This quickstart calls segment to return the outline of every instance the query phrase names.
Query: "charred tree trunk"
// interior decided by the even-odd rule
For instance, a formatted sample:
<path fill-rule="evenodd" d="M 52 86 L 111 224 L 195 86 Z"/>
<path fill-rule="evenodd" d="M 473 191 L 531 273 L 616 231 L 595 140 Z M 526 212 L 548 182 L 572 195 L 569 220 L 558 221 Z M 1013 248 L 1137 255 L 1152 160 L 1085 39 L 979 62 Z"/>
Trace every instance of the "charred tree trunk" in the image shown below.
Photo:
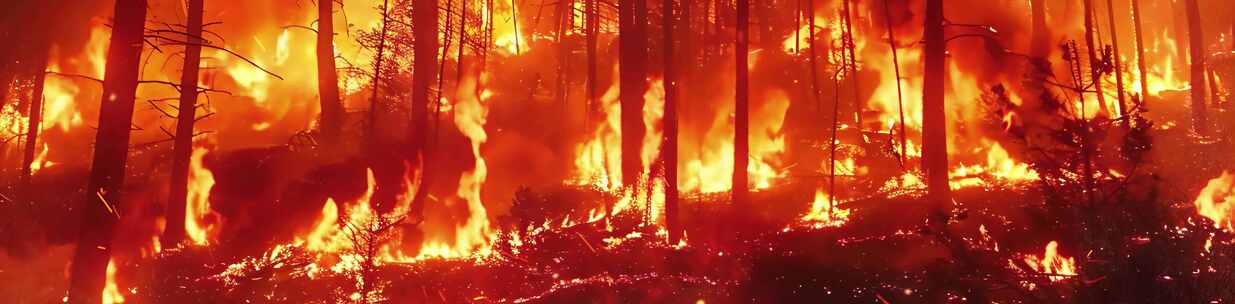
<path fill-rule="evenodd" d="M 622 184 L 629 187 L 635 186 L 639 180 L 643 167 L 641 156 L 642 145 L 646 131 L 643 120 L 644 95 L 646 91 L 647 33 L 647 7 L 646 0 L 619 0 L 619 11 L 620 76 L 621 132 L 621 152 Z"/>
<path fill-rule="evenodd" d="M 1188 30 L 1189 36 L 1190 68 L 1191 100 L 1190 104 L 1192 109 L 1193 131 L 1200 135 L 1208 134 L 1208 127 L 1206 105 L 1205 63 L 1206 59 L 1204 37 L 1201 24 L 1199 8 L 1197 0 L 1186 0 Z"/>
<path fill-rule="evenodd" d="M 70 278 L 67 303 L 100 303 L 105 280 L 105 272 L 110 258 L 112 237 L 122 210 L 121 206 L 127 156 L 142 47 L 147 5 L 146 0 L 117 0 L 107 59 L 104 86 L 101 103 L 91 172 L 84 202 L 79 238 L 70 269 Z"/>
<path fill-rule="evenodd" d="M 43 91 L 46 77 L 46 73 L 50 48 L 50 41 L 35 49 L 37 53 L 34 60 L 38 67 L 34 71 L 34 82 L 33 87 L 28 98 L 28 111 L 27 132 L 25 138 L 25 144 L 23 154 L 19 187 L 29 186 L 30 184 L 33 172 L 32 166 L 37 150 L 41 128 L 43 104 Z"/>
<path fill-rule="evenodd" d="M 598 99 L 598 81 L 597 77 L 598 71 L 598 46 L 599 22 L 597 0 L 586 0 L 586 27 L 587 31 L 586 35 L 587 79 L 587 102 L 585 108 L 585 119 L 588 124 L 592 121 L 595 113 L 595 109 Z"/>
<path fill-rule="evenodd" d="M 424 200 L 432 180 L 434 180 L 433 174 L 426 171 L 428 150 L 426 141 L 429 137 L 428 128 L 428 110 L 430 99 L 430 85 L 436 79 L 438 42 L 438 5 L 437 0 L 415 0 L 413 9 L 414 55 L 413 61 L 414 67 L 412 78 L 412 97 L 411 120 L 409 136 L 409 152 L 413 162 L 418 164 L 423 178 L 418 192 L 412 203 L 411 212 L 416 218 L 420 218 Z"/>
<path fill-rule="evenodd" d="M 1094 30 L 1095 24 L 1095 12 L 1093 0 L 1084 0 L 1084 21 L 1085 35 L 1089 62 L 1091 85 L 1093 86 L 1100 111 L 1105 113 L 1106 109 L 1105 98 L 1102 86 L 1102 73 L 1100 67 L 1099 47 L 1096 43 L 1096 34 Z"/>
<path fill-rule="evenodd" d="M 573 0 L 559 0 L 557 9 L 558 19 L 557 37 L 558 57 L 556 98 L 561 108 L 561 115 L 565 117 L 567 108 L 568 80 L 568 69 L 570 50 L 569 44 L 565 41 L 572 25 L 572 12 Z"/>
<path fill-rule="evenodd" d="M 678 191 L 678 121 L 677 117 L 678 99 L 678 77 L 676 69 L 678 62 L 675 50 L 676 41 L 674 35 L 676 20 L 674 9 L 675 4 L 673 0 L 665 0 L 663 16 L 664 71 L 665 100 L 664 109 L 664 138 L 663 151 L 665 190 L 665 207 L 666 225 L 669 237 L 669 244 L 677 244 L 681 236 L 678 220 L 678 204 L 679 196 Z"/>
<path fill-rule="evenodd" d="M 817 52 L 816 41 L 816 24 L 814 0 L 806 0 L 808 25 L 809 29 L 808 41 L 809 55 L 808 62 L 810 66 L 811 85 L 813 94 L 814 102 L 816 106 L 816 110 L 822 113 L 823 110 L 821 93 L 821 89 L 819 85 Z"/>
<path fill-rule="evenodd" d="M 343 107 L 339 96 L 338 77 L 334 58 L 333 31 L 333 6 L 334 0 L 318 0 L 318 28 L 316 48 L 318 71 L 318 80 L 321 112 L 320 125 L 323 146 L 328 150 L 336 149 L 342 134 L 343 114 Z"/>
<path fill-rule="evenodd" d="M 389 8 L 389 0 L 384 0 L 381 9 L 382 24 L 374 64 L 374 75 L 372 79 L 373 90 L 370 100 L 370 107 L 368 115 L 368 134 L 367 134 L 371 150 L 377 141 L 377 120 L 376 115 L 378 111 L 379 99 L 381 84 L 381 73 L 385 52 L 386 39 L 388 34 Z"/>
<path fill-rule="evenodd" d="M 1031 42 L 1030 55 L 1035 58 L 1045 59 L 1049 55 L 1051 50 L 1050 31 L 1047 22 L 1045 7 L 1047 0 L 1030 0 L 1032 25 L 1031 36 Z"/>
<path fill-rule="evenodd" d="M 1131 0 L 1132 11 L 1134 20 L 1133 26 L 1134 24 L 1139 75 L 1140 75 L 1141 95 L 1140 97 L 1143 102 L 1149 96 L 1148 81 L 1148 71 L 1145 56 L 1145 46 L 1143 38 L 1143 33 L 1142 24 L 1143 22 L 1140 10 L 1140 0 Z"/>
<path fill-rule="evenodd" d="M 843 4 L 843 21 L 845 25 L 844 44 L 847 56 L 849 62 L 847 66 L 849 78 L 850 78 L 853 90 L 854 121 L 856 127 L 859 132 L 863 129 L 863 125 L 862 111 L 864 106 L 860 96 L 861 90 L 856 68 L 857 64 L 856 59 L 856 46 L 853 36 L 853 25 L 851 9 L 851 0 L 845 0 Z"/>
<path fill-rule="evenodd" d="M 927 0 L 924 31 L 924 63 L 925 67 L 923 89 L 923 148 L 922 167 L 926 173 L 929 199 L 933 205 L 934 213 L 942 214 L 951 208 L 951 198 L 949 186 L 947 144 L 947 128 L 944 85 L 946 76 L 945 63 L 946 42 L 944 35 L 944 21 L 943 0 Z"/>
<path fill-rule="evenodd" d="M 899 152 L 898 159 L 902 167 L 904 166 L 907 153 L 907 139 L 906 122 L 904 113 L 903 94 L 901 83 L 901 72 L 899 66 L 899 58 L 894 25 L 892 19 L 890 1 L 885 0 L 884 4 L 884 9 L 885 21 L 888 33 L 888 41 L 892 57 L 895 78 L 898 96 L 898 112 L 900 125 L 899 128 Z"/>
<path fill-rule="evenodd" d="M 163 244 L 174 246 L 180 244 L 184 239 L 186 231 L 186 210 L 189 168 L 192 151 L 194 127 L 196 117 L 201 51 L 201 46 L 204 0 L 189 0 L 187 9 L 186 36 L 185 55 L 182 70 L 176 134 L 174 143 L 170 190 L 166 217 L 167 223 L 162 240 Z"/>
<path fill-rule="evenodd" d="M 749 193 L 748 184 L 749 142 L 749 73 L 748 69 L 749 51 L 749 0 L 737 0 L 736 7 L 736 42 L 735 46 L 736 68 L 735 124 L 735 137 L 734 142 L 735 148 L 733 176 L 733 201 L 738 210 L 749 210 L 747 205 Z"/>
<path fill-rule="evenodd" d="M 1121 118 L 1127 117 L 1127 105 L 1125 97 L 1123 72 L 1122 63 L 1119 55 L 1120 53 L 1118 39 L 1119 41 L 1114 3 L 1113 0 L 1107 0 L 1107 9 L 1110 26 L 1112 52 L 1114 55 L 1112 59 L 1113 69 L 1116 79 L 1117 104 L 1119 108 L 1118 113 Z"/>

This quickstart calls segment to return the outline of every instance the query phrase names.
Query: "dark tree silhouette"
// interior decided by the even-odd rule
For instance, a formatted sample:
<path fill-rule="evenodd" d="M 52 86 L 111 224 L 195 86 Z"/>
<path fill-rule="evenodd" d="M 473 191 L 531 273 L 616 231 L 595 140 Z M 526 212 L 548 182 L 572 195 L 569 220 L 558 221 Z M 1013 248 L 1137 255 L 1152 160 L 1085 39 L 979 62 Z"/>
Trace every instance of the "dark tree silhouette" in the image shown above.
<path fill-rule="evenodd" d="M 133 115 L 140 60 L 144 44 L 143 39 L 147 5 L 146 0 L 117 0 L 105 70 L 105 76 L 91 172 L 82 207 L 80 233 L 70 270 L 70 278 L 67 303 L 99 303 L 105 279 L 105 272 L 110 258 L 112 237 L 122 210 L 121 205 L 130 134 L 130 127 Z"/>
<path fill-rule="evenodd" d="M 934 206 L 935 212 L 942 213 L 951 207 L 951 198 L 949 184 L 947 145 L 947 128 L 945 106 L 945 94 L 944 85 L 946 76 L 945 61 L 946 43 L 944 33 L 944 14 L 942 0 L 927 0 L 924 31 L 924 51 L 923 106 L 923 146 L 922 167 L 926 174 L 928 190 L 928 198 Z"/>
<path fill-rule="evenodd" d="M 745 210 L 749 194 L 747 169 L 749 161 L 749 73 L 748 69 L 749 51 L 749 0 L 738 0 L 736 4 L 736 59 L 735 133 L 735 150 L 732 180 L 732 194 L 734 205 L 738 206 L 739 210 Z"/>
<path fill-rule="evenodd" d="M 333 150 L 337 148 L 342 133 L 343 119 L 343 109 L 338 86 L 338 75 L 334 58 L 333 5 L 336 0 L 318 0 L 318 21 L 317 42 L 316 46 L 318 70 L 318 81 L 321 111 L 320 126 L 323 146 L 328 150 Z"/>
<path fill-rule="evenodd" d="M 1130 0 L 1134 22 L 1133 24 L 1134 28 L 1136 43 L 1138 71 L 1140 75 L 1141 93 L 1140 99 L 1143 100 L 1149 96 L 1148 87 L 1148 71 L 1145 56 L 1145 47 L 1143 37 L 1143 30 L 1142 26 L 1143 21 L 1140 10 L 1140 0 Z"/>
<path fill-rule="evenodd" d="M 842 13 L 845 15 L 842 18 L 845 27 L 844 32 L 844 50 L 846 50 L 849 63 L 846 65 L 853 90 L 853 96 L 854 118 L 855 126 L 860 132 L 863 127 L 863 120 L 862 115 L 863 103 L 861 99 L 861 92 L 860 83 L 857 72 L 856 44 L 853 37 L 853 25 L 851 8 L 852 4 L 852 0 L 844 0 Z"/>
<path fill-rule="evenodd" d="M 678 222 L 679 191 L 678 186 L 678 116 L 679 88 L 676 67 L 679 61 L 675 51 L 676 40 L 674 34 L 677 22 L 674 9 L 676 5 L 673 0 L 665 0 L 663 10 L 664 79 L 665 93 L 664 116 L 664 138 L 663 151 L 665 190 L 665 206 L 666 226 L 668 231 L 670 244 L 676 244 L 680 238 L 680 228 Z"/>
<path fill-rule="evenodd" d="M 198 91 L 197 85 L 199 77 L 201 52 L 204 0 L 189 0 L 187 10 L 186 36 L 185 55 L 182 70 L 177 120 L 176 136 L 174 142 L 170 190 L 168 201 L 167 224 L 161 243 L 173 246 L 182 242 L 185 236 L 186 208 L 188 177 L 196 115 Z"/>
<path fill-rule="evenodd" d="M 642 146 L 646 131 L 643 120 L 644 95 L 647 89 L 646 78 L 646 63 L 648 59 L 647 42 L 647 0 L 618 0 L 619 20 L 620 101 L 621 109 L 620 117 L 621 139 L 621 164 L 622 184 L 628 187 L 635 187 L 640 178 L 643 167 L 641 156 Z"/>
<path fill-rule="evenodd" d="M 1199 7 L 1197 0 L 1185 0 L 1187 17 L 1190 58 L 1190 68 L 1191 100 L 1190 105 L 1192 109 L 1193 131 L 1203 135 L 1208 133 L 1208 126 L 1206 108 L 1206 86 L 1205 82 L 1206 68 L 1206 59 L 1204 37 L 1201 23 Z"/>
<path fill-rule="evenodd" d="M 380 7 L 381 11 L 382 22 L 374 63 L 374 74 L 372 80 L 373 89 L 370 101 L 370 109 L 368 115 L 368 133 L 369 147 L 372 149 L 377 140 L 377 122 L 376 115 L 378 111 L 378 106 L 381 87 L 381 74 L 383 62 L 385 54 L 386 42 L 388 34 L 390 13 L 389 0 L 384 0 L 383 5 Z"/>
<path fill-rule="evenodd" d="M 33 87 L 28 97 L 28 118 L 27 125 L 19 185 L 24 187 L 30 184 L 33 172 L 32 166 L 37 150 L 41 128 L 43 104 L 43 93 L 50 49 L 50 42 L 45 39 L 41 39 L 41 46 L 33 48 L 36 53 L 35 60 L 36 69 L 32 70 L 34 77 Z M 6 90 L 8 88 L 0 88 Z M 3 102 L 0 102 L 1 107 Z"/>
<path fill-rule="evenodd" d="M 409 152 L 413 162 L 419 165 L 423 179 L 420 189 L 429 189 L 428 185 L 436 178 L 426 170 L 427 147 L 429 135 L 428 110 L 431 95 L 430 86 L 437 76 L 437 54 L 439 46 L 438 35 L 438 4 L 436 0 L 415 0 L 413 8 L 413 27 L 414 45 L 412 85 L 411 121 L 409 136 Z M 418 191 L 412 205 L 412 215 L 417 219 L 421 219 L 423 202 L 429 191 Z"/>

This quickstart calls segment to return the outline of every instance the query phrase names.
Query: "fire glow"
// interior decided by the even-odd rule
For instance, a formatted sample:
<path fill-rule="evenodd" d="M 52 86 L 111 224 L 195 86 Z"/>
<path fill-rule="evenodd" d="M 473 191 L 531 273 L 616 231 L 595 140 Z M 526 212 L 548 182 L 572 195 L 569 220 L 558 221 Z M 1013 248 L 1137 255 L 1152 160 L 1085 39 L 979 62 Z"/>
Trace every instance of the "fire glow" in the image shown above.
<path fill-rule="evenodd" d="M 8 215 L 0 225 L 0 280 L 33 272 L 16 301 L 81 303 L 212 302 L 412 303 L 741 302 L 1068 302 L 1089 297 L 1116 302 L 1168 298 L 1161 294 L 1122 293 L 1128 282 L 1154 282 L 1198 300 L 1235 301 L 1197 286 L 1224 283 L 1235 224 L 1235 162 L 1231 162 L 1231 87 L 1235 87 L 1235 30 L 1217 24 L 1235 15 L 1198 0 L 1017 1 L 787 0 L 750 1 L 620 0 L 429 0 L 249 1 L 49 0 L 18 2 L 0 23 L 0 51 L 0 214 Z"/>

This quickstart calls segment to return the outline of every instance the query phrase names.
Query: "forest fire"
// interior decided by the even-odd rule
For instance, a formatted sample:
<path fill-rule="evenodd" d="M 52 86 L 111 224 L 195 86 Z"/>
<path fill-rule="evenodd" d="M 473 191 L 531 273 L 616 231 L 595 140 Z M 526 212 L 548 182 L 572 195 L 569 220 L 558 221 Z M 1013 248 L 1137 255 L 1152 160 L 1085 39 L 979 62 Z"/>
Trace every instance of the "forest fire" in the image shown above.
<path fill-rule="evenodd" d="M 298 1 L 14 0 L 0 9 L 0 155 L 0 293 L 13 303 L 638 303 L 859 302 L 904 303 L 1231 302 L 1235 243 L 1234 104 L 1229 97 L 1235 82 L 1235 15 L 1218 0 L 771 0 L 765 1 L 613 0 L 370 0 Z"/>

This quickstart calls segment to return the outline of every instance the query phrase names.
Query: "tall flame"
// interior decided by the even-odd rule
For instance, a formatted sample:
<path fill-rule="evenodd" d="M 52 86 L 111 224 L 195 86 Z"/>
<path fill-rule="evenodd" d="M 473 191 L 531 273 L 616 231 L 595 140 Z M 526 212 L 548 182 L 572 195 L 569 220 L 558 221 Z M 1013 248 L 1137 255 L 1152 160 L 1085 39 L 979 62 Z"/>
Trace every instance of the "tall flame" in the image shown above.
<path fill-rule="evenodd" d="M 215 236 L 218 226 L 218 216 L 211 208 L 209 199 L 211 191 L 216 183 L 213 173 L 204 167 L 203 162 L 204 156 L 210 151 L 205 147 L 197 147 L 192 152 L 190 166 L 186 201 L 188 205 L 186 209 L 185 230 L 191 241 L 196 245 L 208 245 Z"/>
<path fill-rule="evenodd" d="M 489 109 L 483 96 L 476 96 L 477 80 L 472 77 L 464 80 L 459 89 L 459 101 L 454 108 L 454 118 L 456 126 L 470 140 L 472 156 L 476 159 L 473 171 L 464 172 L 460 178 L 456 195 L 467 203 L 468 217 L 464 223 L 456 228 L 453 242 L 434 240 L 428 241 L 422 249 L 420 257 L 462 257 L 474 254 L 487 255 L 490 250 L 491 242 L 494 238 L 494 233 L 490 228 L 487 212 L 481 198 L 481 190 L 487 177 L 488 169 L 480 148 L 489 138 L 484 128 L 486 123 Z"/>

